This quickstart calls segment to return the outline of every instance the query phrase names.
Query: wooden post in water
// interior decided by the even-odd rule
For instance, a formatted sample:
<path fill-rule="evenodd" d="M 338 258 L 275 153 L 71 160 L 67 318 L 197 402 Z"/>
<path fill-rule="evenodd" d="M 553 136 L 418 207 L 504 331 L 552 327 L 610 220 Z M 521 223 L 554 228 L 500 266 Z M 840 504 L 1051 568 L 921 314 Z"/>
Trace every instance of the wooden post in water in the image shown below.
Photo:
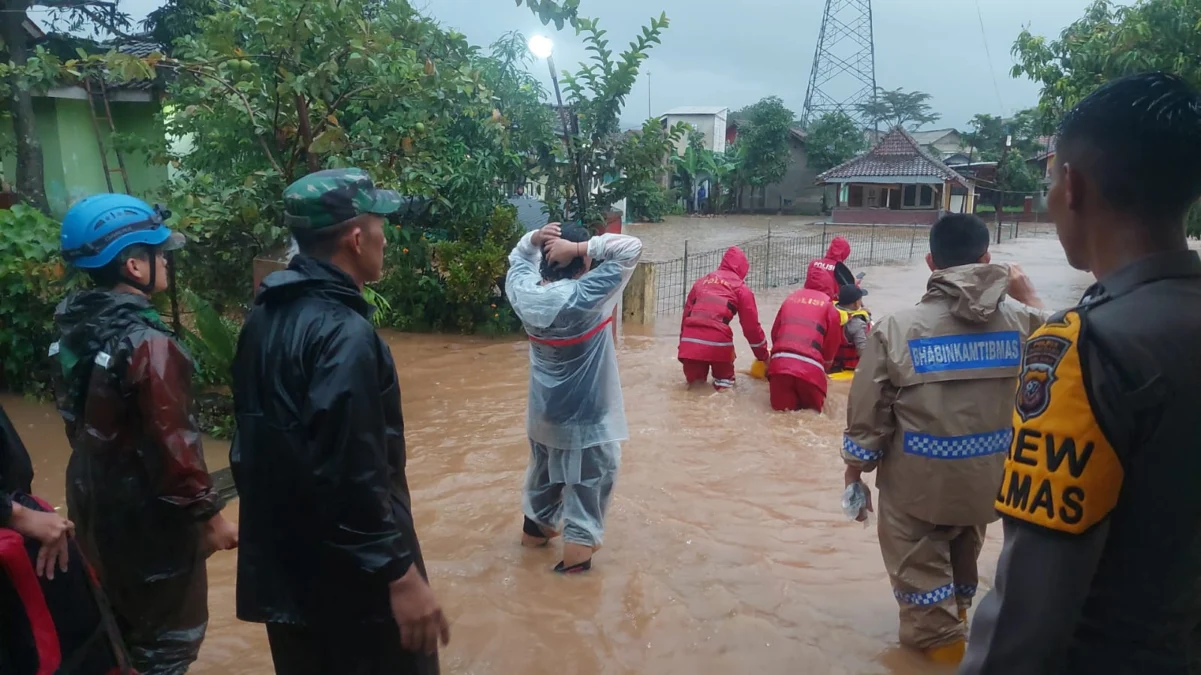
<path fill-rule="evenodd" d="M 689 282 L 688 271 L 689 241 L 686 239 L 684 243 L 684 249 L 682 277 L 682 295 L 681 310 L 683 310 L 687 300 L 687 296 L 691 285 Z"/>

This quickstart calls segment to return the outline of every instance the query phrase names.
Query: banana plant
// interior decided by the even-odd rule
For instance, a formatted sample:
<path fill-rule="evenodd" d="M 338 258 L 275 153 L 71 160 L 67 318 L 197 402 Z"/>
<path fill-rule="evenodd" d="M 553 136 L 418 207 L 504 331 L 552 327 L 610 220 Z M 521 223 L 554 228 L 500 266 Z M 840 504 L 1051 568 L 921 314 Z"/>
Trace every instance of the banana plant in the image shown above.
<path fill-rule="evenodd" d="M 742 163 L 742 155 L 738 153 L 718 153 L 711 151 L 705 151 L 702 160 L 703 170 L 711 176 L 714 184 L 712 193 L 715 213 L 721 213 L 721 205 L 724 195 L 724 186 L 728 185 L 730 177 L 738 171 Z"/>
<path fill-rule="evenodd" d="M 705 153 L 710 151 L 698 149 L 690 145 L 685 150 L 682 155 L 673 156 L 672 161 L 691 198 L 690 201 L 695 205 L 699 184 L 706 175 L 705 170 Z"/>

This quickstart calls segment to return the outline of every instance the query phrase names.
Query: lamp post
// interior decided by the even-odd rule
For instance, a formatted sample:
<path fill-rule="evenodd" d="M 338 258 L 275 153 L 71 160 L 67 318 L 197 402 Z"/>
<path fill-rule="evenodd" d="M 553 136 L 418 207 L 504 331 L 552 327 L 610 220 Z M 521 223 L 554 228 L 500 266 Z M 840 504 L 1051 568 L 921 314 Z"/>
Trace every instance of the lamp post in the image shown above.
<path fill-rule="evenodd" d="M 547 61 L 558 105 L 560 120 L 563 126 L 564 141 L 567 147 L 569 159 L 575 166 L 576 177 L 577 207 L 576 218 L 582 223 L 587 209 L 587 197 L 588 193 L 582 164 L 574 146 L 574 131 L 578 126 L 568 123 L 567 112 L 562 99 L 560 87 L 552 56 L 554 47 L 553 42 L 550 38 L 543 35 L 534 35 L 529 39 L 528 46 L 530 51 L 535 57 L 546 59 Z"/>

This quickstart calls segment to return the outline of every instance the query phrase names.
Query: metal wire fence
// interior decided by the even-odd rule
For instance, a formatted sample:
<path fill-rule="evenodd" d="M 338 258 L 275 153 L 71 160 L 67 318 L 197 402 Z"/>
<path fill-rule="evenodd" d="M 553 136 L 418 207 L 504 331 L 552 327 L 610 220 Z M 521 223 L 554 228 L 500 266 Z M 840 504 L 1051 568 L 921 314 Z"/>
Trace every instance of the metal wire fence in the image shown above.
<path fill-rule="evenodd" d="M 746 281 L 753 290 L 803 284 L 809 261 L 823 257 L 831 240 L 839 235 L 850 243 L 851 253 L 845 264 L 852 268 L 906 262 L 926 254 L 929 225 L 905 225 L 823 226 L 821 231 L 806 232 L 774 233 L 769 229 L 766 235 L 738 243 L 750 262 L 750 271 Z M 666 314 L 681 311 L 691 286 L 702 277 L 716 270 L 727 247 L 697 252 L 691 250 L 686 239 L 682 258 L 653 263 L 656 273 L 656 314 Z M 1019 236 L 1019 222 L 1001 223 L 999 233 L 995 225 L 990 224 L 995 241 L 1010 240 Z"/>

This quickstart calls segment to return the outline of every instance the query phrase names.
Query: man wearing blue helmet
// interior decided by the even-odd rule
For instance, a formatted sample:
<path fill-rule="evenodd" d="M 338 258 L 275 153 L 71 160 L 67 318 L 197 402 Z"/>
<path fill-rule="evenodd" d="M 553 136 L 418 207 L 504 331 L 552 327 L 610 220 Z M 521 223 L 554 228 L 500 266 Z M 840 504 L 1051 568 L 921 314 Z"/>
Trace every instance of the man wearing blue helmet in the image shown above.
<path fill-rule="evenodd" d="M 67 503 L 81 545 L 111 602 L 136 670 L 145 675 L 181 675 L 196 658 L 207 624 L 207 582 L 205 560 L 214 551 L 237 547 L 237 528 L 220 514 L 222 504 L 206 468 L 191 392 L 194 363 L 151 304 L 151 295 L 167 289 L 168 273 L 167 252 L 180 247 L 184 239 L 164 225 L 166 213 L 126 194 L 99 194 L 77 202 L 64 217 L 61 234 L 62 255 L 68 264 L 90 276 L 96 288 L 73 293 L 58 306 L 55 319 L 60 339 L 51 346 L 57 402 L 73 452 L 67 470 Z"/>

